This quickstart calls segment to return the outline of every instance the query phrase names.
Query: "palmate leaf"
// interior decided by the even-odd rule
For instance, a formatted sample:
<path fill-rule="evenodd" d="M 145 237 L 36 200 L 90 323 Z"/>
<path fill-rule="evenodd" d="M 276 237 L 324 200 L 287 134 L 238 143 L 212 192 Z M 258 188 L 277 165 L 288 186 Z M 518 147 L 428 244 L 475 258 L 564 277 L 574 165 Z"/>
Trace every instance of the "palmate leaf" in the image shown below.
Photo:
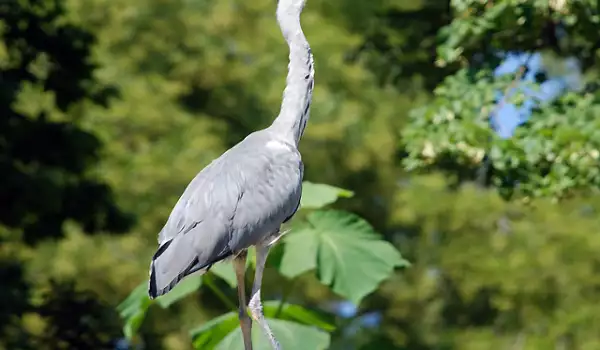
<path fill-rule="evenodd" d="M 285 249 L 280 268 L 280 272 L 287 277 L 292 278 L 311 269 L 316 269 L 318 277 L 321 282 L 331 287 L 334 292 L 357 304 L 368 294 L 377 288 L 378 284 L 390 276 L 395 267 L 408 266 L 408 263 L 392 245 L 381 238 L 366 221 L 351 213 L 335 210 L 315 211 L 307 216 L 307 222 L 301 225 L 284 237 Z"/>
<path fill-rule="evenodd" d="M 323 350 L 328 348 L 330 344 L 330 334 L 316 328 L 285 320 L 266 318 L 269 325 L 282 348 L 288 350 L 307 350 L 305 349 Z M 217 345 L 216 350 L 244 350 L 241 328 L 237 327 L 234 331 L 230 333 Z M 252 329 L 253 350 L 272 350 L 272 347 L 259 326 L 255 325 Z"/>
<path fill-rule="evenodd" d="M 285 304 L 280 310 L 278 301 L 264 302 L 264 313 L 275 335 L 284 349 L 326 349 L 331 341 L 328 332 L 335 330 L 335 326 L 333 322 L 333 316 L 324 312 L 309 310 L 297 305 Z M 190 332 L 193 339 L 194 348 L 207 350 L 216 349 L 243 349 L 243 341 L 239 324 L 237 313 L 229 312 L 210 321 Z M 253 341 L 254 349 L 271 349 L 270 345 L 256 323 L 253 327 Z"/>
<path fill-rule="evenodd" d="M 308 181 L 304 181 L 303 184 L 302 194 L 300 208 L 305 209 L 319 209 L 334 202 L 339 198 L 348 198 L 354 196 L 354 192 L 333 186 L 324 184 L 316 184 Z"/>

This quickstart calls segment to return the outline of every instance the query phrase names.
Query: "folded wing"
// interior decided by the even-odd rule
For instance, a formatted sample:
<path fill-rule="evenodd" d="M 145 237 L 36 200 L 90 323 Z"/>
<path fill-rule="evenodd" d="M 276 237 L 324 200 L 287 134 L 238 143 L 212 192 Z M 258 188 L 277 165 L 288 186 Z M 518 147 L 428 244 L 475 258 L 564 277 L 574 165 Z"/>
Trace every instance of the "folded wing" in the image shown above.
<path fill-rule="evenodd" d="M 152 299 L 166 293 L 176 286 L 184 277 L 196 272 L 204 273 L 214 264 L 258 242 L 279 228 L 282 222 L 294 213 L 300 200 L 302 173 L 302 164 L 298 152 L 284 148 L 272 149 L 265 146 L 266 142 L 256 135 L 252 135 L 222 155 L 199 173 L 188 186 L 174 208 L 159 236 L 159 247 L 152 260 L 150 270 L 149 294 Z"/>

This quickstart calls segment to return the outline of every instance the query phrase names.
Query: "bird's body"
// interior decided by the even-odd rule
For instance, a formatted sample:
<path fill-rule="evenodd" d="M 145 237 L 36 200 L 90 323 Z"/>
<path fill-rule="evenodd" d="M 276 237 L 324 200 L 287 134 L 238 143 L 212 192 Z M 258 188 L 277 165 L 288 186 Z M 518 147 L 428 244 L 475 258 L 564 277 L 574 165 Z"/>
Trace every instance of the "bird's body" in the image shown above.
<path fill-rule="evenodd" d="M 174 207 L 165 225 L 159 234 L 159 246 L 152 259 L 150 267 L 149 296 L 155 298 L 168 292 L 189 274 L 206 272 L 215 263 L 233 256 L 233 265 L 238 283 L 239 315 L 245 350 L 252 350 L 251 333 L 252 323 L 247 313 L 244 281 L 246 250 L 251 246 L 256 247 L 256 260 L 255 275 L 249 307 L 252 317 L 258 322 L 276 350 L 280 348 L 263 315 L 260 297 L 262 275 L 270 247 L 280 234 L 280 225 L 291 218 L 299 207 L 302 189 L 303 165 L 298 147 L 309 117 L 314 81 L 313 58 L 310 47 L 300 26 L 300 16 L 306 0 L 279 0 L 276 15 L 282 33 L 290 50 L 287 80 L 279 115 L 269 127 L 252 133 L 199 172 L 190 183 Z"/>
<path fill-rule="evenodd" d="M 283 138 L 269 127 L 251 134 L 199 172 L 186 189 L 175 206 L 166 224 L 159 234 L 159 248 L 153 260 L 149 293 L 154 297 L 167 293 L 184 277 L 192 273 L 206 271 L 215 263 L 235 255 L 253 245 L 276 238 L 271 236 L 276 235 L 281 224 L 293 216 L 300 202 L 302 185 L 303 165 L 300 154 L 294 144 Z"/>

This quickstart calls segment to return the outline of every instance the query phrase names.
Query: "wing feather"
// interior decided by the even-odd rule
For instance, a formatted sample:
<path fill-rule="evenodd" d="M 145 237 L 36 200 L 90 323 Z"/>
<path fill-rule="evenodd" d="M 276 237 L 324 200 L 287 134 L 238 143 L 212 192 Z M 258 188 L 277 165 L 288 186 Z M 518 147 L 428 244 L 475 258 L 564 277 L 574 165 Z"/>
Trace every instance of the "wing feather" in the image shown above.
<path fill-rule="evenodd" d="M 294 147 L 269 148 L 267 135 L 254 133 L 215 160 L 200 172 L 189 184 L 172 211 L 167 222 L 159 234 L 159 247 L 151 263 L 149 294 L 153 297 L 166 293 L 187 275 L 200 270 L 206 271 L 213 264 L 264 239 L 279 228 L 282 222 L 292 217 L 299 205 L 303 168 L 299 153 Z"/>

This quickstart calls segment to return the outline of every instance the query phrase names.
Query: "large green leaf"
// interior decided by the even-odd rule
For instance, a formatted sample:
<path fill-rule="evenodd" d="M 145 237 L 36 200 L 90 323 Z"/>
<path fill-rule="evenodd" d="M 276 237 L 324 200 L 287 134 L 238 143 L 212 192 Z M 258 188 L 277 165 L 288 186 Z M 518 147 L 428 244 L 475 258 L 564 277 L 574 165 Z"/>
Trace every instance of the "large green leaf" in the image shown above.
<path fill-rule="evenodd" d="M 317 264 L 316 253 L 319 247 L 319 238 L 308 231 L 306 226 L 298 226 L 297 228 L 286 235 L 283 239 L 285 243 L 283 256 L 280 263 L 279 270 L 283 275 L 291 279 L 303 273 L 316 268 Z"/>
<path fill-rule="evenodd" d="M 330 335 L 320 329 L 285 320 L 266 318 L 269 325 L 280 344 L 282 349 L 289 350 L 304 350 L 308 349 L 315 350 L 322 350 L 327 349 L 330 343 Z M 241 328 L 237 327 L 234 331 L 228 334 L 215 348 L 217 350 L 244 350 Z M 273 350 L 268 340 L 264 335 L 259 325 L 254 323 L 252 330 L 253 350 Z"/>
<path fill-rule="evenodd" d="M 198 290 L 202 283 L 202 275 L 191 275 L 193 276 L 188 276 L 178 283 L 177 286 L 167 293 L 157 298 L 156 300 L 161 307 L 166 308 L 181 299 Z"/>
<path fill-rule="evenodd" d="M 322 283 L 332 287 L 333 291 L 359 305 L 362 298 L 377 288 L 378 284 L 391 275 L 395 267 L 405 266 L 409 264 L 392 245 L 381 238 L 366 221 L 351 213 L 335 210 L 315 211 L 307 216 L 306 222 L 284 237 L 285 249 L 280 268 L 281 273 L 291 278 L 316 267 L 318 277 Z"/>
<path fill-rule="evenodd" d="M 355 194 L 351 191 L 333 186 L 324 184 L 316 184 L 308 181 L 304 181 L 303 184 L 302 194 L 300 208 L 305 209 L 318 209 L 335 202 L 339 197 L 346 198 L 352 197 Z"/>
<path fill-rule="evenodd" d="M 266 301 L 264 305 L 264 312 L 272 329 L 284 349 L 302 349 L 306 346 L 311 349 L 325 349 L 329 343 L 329 332 L 335 330 L 332 315 L 324 312 L 306 309 L 298 305 L 284 304 L 280 310 L 278 301 Z M 243 349 L 243 342 L 237 314 L 236 312 L 229 312 L 210 321 L 190 332 L 193 339 L 193 344 L 196 349 Z M 259 325 L 254 322 L 253 329 L 253 343 L 255 349 L 270 349 L 270 346 L 262 334 Z"/>
<path fill-rule="evenodd" d="M 125 323 L 123 329 L 124 334 L 128 339 L 132 338 L 139 328 L 145 317 L 146 312 L 152 303 L 147 294 L 147 281 L 137 286 L 123 302 L 117 306 L 117 310 L 122 318 L 123 318 Z"/>

